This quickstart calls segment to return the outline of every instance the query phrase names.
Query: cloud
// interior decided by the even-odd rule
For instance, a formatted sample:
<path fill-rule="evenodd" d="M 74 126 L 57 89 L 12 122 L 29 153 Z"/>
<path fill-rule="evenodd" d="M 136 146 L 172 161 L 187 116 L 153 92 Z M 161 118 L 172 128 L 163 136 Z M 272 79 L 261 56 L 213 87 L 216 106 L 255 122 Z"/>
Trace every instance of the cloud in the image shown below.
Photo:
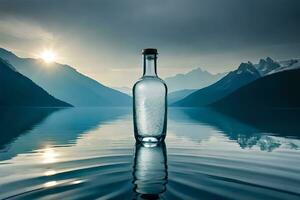
<path fill-rule="evenodd" d="M 160 67 L 169 68 L 163 72 L 175 73 L 172 69 L 181 67 L 182 71 L 195 67 L 200 66 L 214 72 L 228 71 L 242 61 L 255 61 L 262 57 L 270 56 L 277 59 L 299 56 L 300 48 L 300 0 L 253 0 L 249 1 L 233 0 L 132 0 L 42 0 L 0 0 L 0 34 L 7 36 L 0 38 L 0 46 L 4 43 L 9 46 L 12 41 L 8 41 L 9 36 L 31 40 L 53 40 L 59 46 L 63 46 L 63 53 L 68 63 L 77 66 L 82 71 L 97 74 L 98 80 L 117 81 L 113 80 L 113 73 L 123 73 L 118 69 L 137 68 L 139 64 L 140 49 L 147 47 L 157 47 L 160 53 Z M 115 70 L 109 75 L 107 73 Z"/>
<path fill-rule="evenodd" d="M 242 1 L 238 0 L 228 0 L 224 1 L 214 0 L 151 0 L 129 0 L 125 1 L 105 0 L 98 1 L 94 0 L 66 0 L 62 1 L 56 0 L 46 0 L 42 2 L 38 0 L 6 0 L 0 7 L 0 16 L 18 16 L 22 19 L 28 19 L 57 32 L 62 32 L 70 30 L 83 36 L 91 37 L 91 40 L 108 41 L 116 43 L 119 48 L 138 48 L 149 45 L 161 46 L 166 49 L 183 50 L 189 53 L 194 51 L 203 53 L 220 52 L 228 50 L 258 46 L 300 42 L 298 35 L 300 34 L 300 1 L 296 0 L 283 1 L 263 0 Z M 39 35 L 44 30 L 37 30 Z"/>
<path fill-rule="evenodd" d="M 8 18 L 6 19 L 1 19 L 0 22 L 0 34 L 3 34 L 8 35 L 15 38 L 29 40 L 41 40 L 50 41 L 54 39 L 53 35 L 49 32 L 45 30 L 38 25 L 28 21 L 24 20 L 16 19 L 12 18 Z"/>

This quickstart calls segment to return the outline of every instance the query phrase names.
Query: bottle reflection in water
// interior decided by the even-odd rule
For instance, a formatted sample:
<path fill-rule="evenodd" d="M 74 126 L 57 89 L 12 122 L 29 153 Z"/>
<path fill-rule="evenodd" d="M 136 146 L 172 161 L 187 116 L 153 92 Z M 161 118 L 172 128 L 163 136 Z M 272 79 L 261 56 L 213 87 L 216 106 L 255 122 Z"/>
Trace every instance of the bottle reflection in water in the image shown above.
<path fill-rule="evenodd" d="M 134 190 L 136 193 L 136 199 L 160 199 L 160 195 L 166 190 L 167 178 L 168 174 L 167 173 L 167 159 L 165 143 L 164 142 L 160 143 L 142 143 L 136 144 L 133 172 L 134 184 Z"/>
<path fill-rule="evenodd" d="M 160 79 L 157 75 L 156 69 L 157 61 L 157 49 L 143 49 L 143 60 L 144 70 L 143 77 L 137 81 L 133 88 L 134 117 L 134 123 L 135 137 L 138 141 L 145 142 L 156 142 L 164 140 L 166 135 L 167 117 L 167 87 L 163 80 Z"/>

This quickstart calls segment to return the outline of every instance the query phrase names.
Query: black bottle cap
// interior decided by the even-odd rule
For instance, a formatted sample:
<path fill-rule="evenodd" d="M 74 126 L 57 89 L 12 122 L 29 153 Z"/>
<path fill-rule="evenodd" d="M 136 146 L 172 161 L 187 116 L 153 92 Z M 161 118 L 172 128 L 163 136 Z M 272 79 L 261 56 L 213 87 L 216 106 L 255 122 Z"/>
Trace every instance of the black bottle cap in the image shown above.
<path fill-rule="evenodd" d="M 147 55 L 152 54 L 153 56 L 153 54 L 157 55 L 158 53 L 157 49 L 151 48 L 147 48 L 142 50 L 142 54 Z"/>

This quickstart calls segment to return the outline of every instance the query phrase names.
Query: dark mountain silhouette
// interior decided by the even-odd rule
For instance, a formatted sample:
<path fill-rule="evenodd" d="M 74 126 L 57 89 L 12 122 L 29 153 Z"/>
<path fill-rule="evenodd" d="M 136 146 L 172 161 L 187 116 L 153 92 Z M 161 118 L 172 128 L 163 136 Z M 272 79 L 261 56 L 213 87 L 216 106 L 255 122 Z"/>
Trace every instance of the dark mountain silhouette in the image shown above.
<path fill-rule="evenodd" d="M 22 107 L 26 106 L 27 107 L 68 107 L 72 105 L 66 103 L 55 98 L 49 94 L 44 90 L 29 79 L 16 71 L 10 64 L 0 58 L 0 106 L 5 106 Z"/>
<path fill-rule="evenodd" d="M 8 51 L 0 48 L 0 57 L 10 62 L 19 72 L 28 77 L 47 91 L 54 96 L 75 106 L 124 106 L 131 105 L 131 97 L 118 91 L 112 89 L 103 85 L 92 79 L 78 72 L 73 68 L 67 65 L 63 65 L 58 63 L 45 63 L 41 60 L 28 58 L 20 58 Z"/>
<path fill-rule="evenodd" d="M 179 98 L 181 97 L 177 96 L 179 102 L 176 102 L 172 105 L 179 106 L 185 106 L 189 107 L 200 106 L 206 106 L 217 101 L 233 92 L 241 87 L 250 83 L 258 78 L 269 75 L 275 73 L 288 70 L 299 69 L 300 67 L 298 59 L 292 59 L 278 62 L 273 60 L 269 56 L 265 59 L 260 59 L 259 64 L 253 64 L 250 62 L 246 63 L 242 63 L 237 70 L 231 72 L 221 80 L 214 84 L 205 88 L 201 89 L 194 93 L 185 97 Z"/>
<path fill-rule="evenodd" d="M 174 76 L 168 77 L 164 79 L 166 83 L 168 86 L 168 91 L 172 92 L 181 90 L 190 89 L 198 89 L 209 86 L 219 80 L 223 77 L 224 77 L 226 73 L 212 74 L 210 72 L 203 70 L 200 68 L 196 68 L 191 71 L 186 73 L 187 74 L 178 74 Z"/>
<path fill-rule="evenodd" d="M 219 108 L 234 109 L 249 109 L 272 108 L 300 108 L 300 95 L 299 91 L 300 81 L 300 69 L 293 70 L 288 70 L 272 74 L 261 78 L 241 88 L 224 98 L 211 105 Z"/>
<path fill-rule="evenodd" d="M 183 99 L 173 104 L 174 106 L 195 107 L 202 106 L 206 106 L 211 104 L 217 101 L 226 96 L 232 92 L 245 85 L 261 77 L 260 73 L 252 63 L 248 62 L 249 63 L 242 63 L 237 70 L 232 71 L 223 78 L 215 83 L 209 86 L 199 90 L 189 95 Z"/>

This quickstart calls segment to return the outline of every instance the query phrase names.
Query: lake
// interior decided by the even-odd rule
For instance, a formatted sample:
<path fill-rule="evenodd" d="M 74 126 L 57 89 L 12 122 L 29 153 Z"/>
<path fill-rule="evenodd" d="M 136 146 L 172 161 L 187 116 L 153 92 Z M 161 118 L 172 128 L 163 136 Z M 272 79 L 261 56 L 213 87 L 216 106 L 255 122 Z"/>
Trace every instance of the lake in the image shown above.
<path fill-rule="evenodd" d="M 173 108 L 169 109 L 167 137 L 165 142 L 158 145 L 145 145 L 135 144 L 131 109 L 123 108 L 80 108 L 58 109 L 31 109 L 0 109 L 0 199 L 139 199 L 273 199 L 300 199 L 300 133 L 298 112 L 289 111 L 277 114 L 262 115 L 246 118 L 238 115 L 234 116 L 218 112 L 211 109 L 193 109 Z"/>

